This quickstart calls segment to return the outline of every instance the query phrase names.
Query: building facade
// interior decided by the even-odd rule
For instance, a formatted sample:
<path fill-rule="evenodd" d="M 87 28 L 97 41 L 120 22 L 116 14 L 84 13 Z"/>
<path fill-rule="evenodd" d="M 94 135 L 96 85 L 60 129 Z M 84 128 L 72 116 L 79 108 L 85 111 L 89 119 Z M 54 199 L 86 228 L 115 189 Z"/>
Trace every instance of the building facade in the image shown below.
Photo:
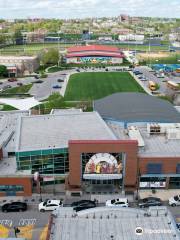
<path fill-rule="evenodd" d="M 108 64 L 121 64 L 123 61 L 124 56 L 122 52 L 118 48 L 99 45 L 91 45 L 87 46 L 78 46 L 69 48 L 67 53 L 66 56 L 66 63 L 72 63 L 79 64 L 83 63 L 86 64 L 90 63 L 93 64 L 101 63 Z"/>
<path fill-rule="evenodd" d="M 13 77 L 27 75 L 32 73 L 39 68 L 39 59 L 35 56 L 0 56 L 0 65 L 4 65 L 7 66 L 9 74 L 9 75 Z"/>

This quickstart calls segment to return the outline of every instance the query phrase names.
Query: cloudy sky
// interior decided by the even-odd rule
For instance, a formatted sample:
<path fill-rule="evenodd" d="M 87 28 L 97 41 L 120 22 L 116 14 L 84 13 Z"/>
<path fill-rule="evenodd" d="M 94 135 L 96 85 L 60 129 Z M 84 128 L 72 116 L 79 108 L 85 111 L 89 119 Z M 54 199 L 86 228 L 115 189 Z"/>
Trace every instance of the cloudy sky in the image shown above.
<path fill-rule="evenodd" d="M 17 18 L 36 17 L 59 18 L 95 17 L 110 16 L 117 16 L 122 13 L 127 14 L 134 16 L 145 16 L 168 17 L 180 17 L 180 0 L 0 0 L 0 18 Z"/>

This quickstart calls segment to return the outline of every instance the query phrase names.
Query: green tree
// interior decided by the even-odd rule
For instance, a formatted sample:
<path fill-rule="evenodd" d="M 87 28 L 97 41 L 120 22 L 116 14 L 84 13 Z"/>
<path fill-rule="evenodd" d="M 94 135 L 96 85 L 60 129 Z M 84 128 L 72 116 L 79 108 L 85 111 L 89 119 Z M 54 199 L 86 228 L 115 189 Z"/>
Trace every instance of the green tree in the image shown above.
<path fill-rule="evenodd" d="M 0 76 L 6 76 L 8 72 L 7 69 L 7 67 L 3 65 L 0 65 Z"/>
<path fill-rule="evenodd" d="M 59 51 L 56 49 L 53 48 L 49 49 L 43 50 L 45 51 L 41 54 L 40 59 L 43 65 L 54 65 L 58 64 L 59 58 Z"/>
<path fill-rule="evenodd" d="M 6 36 L 2 34 L 0 34 L 0 44 L 5 44 L 6 42 Z"/>

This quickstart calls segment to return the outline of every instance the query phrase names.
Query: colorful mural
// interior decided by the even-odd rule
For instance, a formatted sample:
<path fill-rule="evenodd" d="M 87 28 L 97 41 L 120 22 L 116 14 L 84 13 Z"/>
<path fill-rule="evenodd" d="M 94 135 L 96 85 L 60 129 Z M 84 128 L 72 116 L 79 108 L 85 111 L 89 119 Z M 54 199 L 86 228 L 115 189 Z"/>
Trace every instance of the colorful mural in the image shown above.
<path fill-rule="evenodd" d="M 110 154 L 106 153 L 101 153 L 93 155 L 90 159 L 86 164 L 85 169 L 85 174 L 121 174 L 123 169 L 122 162 L 123 161 L 117 161 L 115 157 Z"/>
<path fill-rule="evenodd" d="M 77 62 L 82 63 L 112 63 L 112 57 L 96 57 L 90 56 L 92 57 L 81 57 L 77 58 Z"/>

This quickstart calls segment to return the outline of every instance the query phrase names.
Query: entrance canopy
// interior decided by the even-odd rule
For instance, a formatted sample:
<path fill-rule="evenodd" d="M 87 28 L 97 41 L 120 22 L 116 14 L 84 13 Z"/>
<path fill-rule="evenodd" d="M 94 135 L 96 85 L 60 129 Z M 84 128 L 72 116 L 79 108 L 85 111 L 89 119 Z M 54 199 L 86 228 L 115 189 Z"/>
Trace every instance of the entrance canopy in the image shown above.
<path fill-rule="evenodd" d="M 42 104 L 42 103 L 38 101 L 33 97 L 29 98 L 22 99 L 6 98 L 0 98 L 0 103 L 2 104 L 6 104 L 11 106 L 19 110 L 28 110 L 35 106 L 40 105 L 38 104 Z"/>

